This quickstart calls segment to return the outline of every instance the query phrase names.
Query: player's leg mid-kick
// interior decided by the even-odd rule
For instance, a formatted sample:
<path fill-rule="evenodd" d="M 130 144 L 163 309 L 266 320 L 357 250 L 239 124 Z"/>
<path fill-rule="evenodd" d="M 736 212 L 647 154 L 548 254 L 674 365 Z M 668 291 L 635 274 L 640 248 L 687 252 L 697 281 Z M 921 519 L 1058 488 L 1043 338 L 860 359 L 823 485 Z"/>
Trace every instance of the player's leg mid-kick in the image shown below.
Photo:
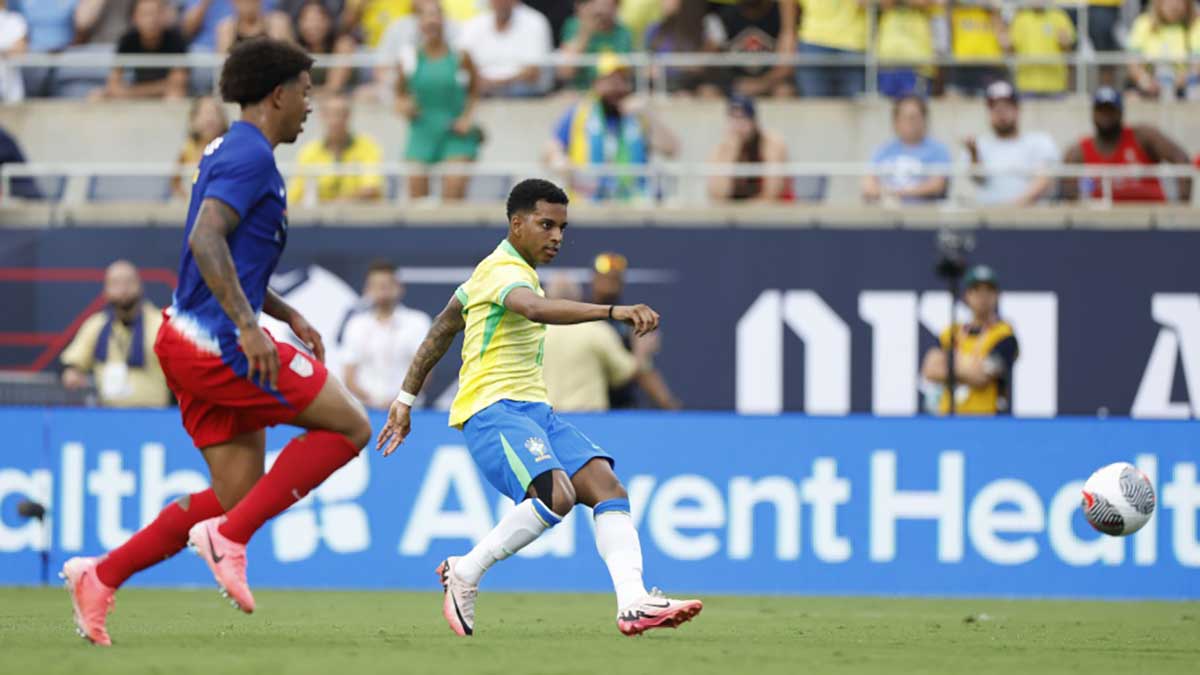
<path fill-rule="evenodd" d="M 209 465 L 212 488 L 177 499 L 146 527 L 103 558 L 72 558 L 62 567 L 80 634 L 97 645 L 112 644 L 105 625 L 117 588 L 133 574 L 171 557 L 189 543 L 207 564 L 221 589 L 241 611 L 252 613 L 255 603 L 246 580 L 246 543 L 265 522 L 293 504 L 356 456 L 372 434 L 364 409 L 325 368 L 321 335 L 295 310 L 266 285 L 287 241 L 286 188 L 275 164 L 274 147 L 297 139 L 309 111 L 312 58 L 289 42 L 262 39 L 239 43 L 225 61 L 220 79 L 223 99 L 241 106 L 241 119 L 205 150 L 193 187 L 180 264 L 179 283 L 153 347 L 169 385 L 179 402 L 183 425 Z M 288 444 L 269 472 L 264 475 L 265 427 L 291 424 L 308 430 Z M 284 321 L 313 355 L 276 340 L 258 325 L 260 312 Z"/>
<path fill-rule="evenodd" d="M 577 502 L 593 507 L 596 523 L 597 547 L 612 576 L 618 599 L 618 630 L 629 636 L 651 629 L 676 626 L 693 618 L 703 608 L 699 600 L 675 601 L 656 591 L 646 592 L 642 579 L 642 557 L 637 533 L 630 518 L 627 494 L 612 470 L 613 458 L 572 426 L 556 416 L 548 404 L 542 372 L 542 343 L 546 324 L 571 324 L 612 319 L 628 322 L 640 336 L 657 329 L 660 316 L 646 305 L 620 306 L 598 305 L 544 297 L 534 267 L 551 261 L 559 253 L 567 223 L 567 195 L 555 185 L 543 180 L 526 180 L 514 187 L 508 201 L 509 235 L 474 271 L 438 316 L 406 375 L 401 395 L 392 406 L 376 445 L 388 456 L 411 430 L 410 408 L 432 367 L 446 352 L 457 333 L 464 332 L 460 386 L 451 410 L 450 424 L 462 429 L 474 461 L 492 485 L 518 505 L 465 556 L 447 558 L 437 570 L 444 589 L 443 613 L 451 628 L 460 636 L 473 635 L 478 584 L 488 568 L 518 552 L 560 521 Z"/>

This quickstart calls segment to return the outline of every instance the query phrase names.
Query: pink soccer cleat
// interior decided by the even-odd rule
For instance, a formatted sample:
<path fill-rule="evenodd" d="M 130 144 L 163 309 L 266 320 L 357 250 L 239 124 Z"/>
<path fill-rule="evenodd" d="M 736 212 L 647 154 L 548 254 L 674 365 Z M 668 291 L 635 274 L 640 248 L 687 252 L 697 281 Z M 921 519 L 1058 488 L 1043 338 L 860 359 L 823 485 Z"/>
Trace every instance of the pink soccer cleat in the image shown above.
<path fill-rule="evenodd" d="M 254 611 L 255 603 L 246 579 L 246 545 L 230 541 L 217 530 L 224 517 L 222 516 L 202 521 L 190 528 L 188 546 L 205 561 L 217 582 L 222 596 L 228 598 L 233 606 L 248 614 Z"/>
<path fill-rule="evenodd" d="M 457 635 L 465 637 L 473 635 L 474 615 L 475 603 L 478 591 L 478 585 L 468 585 L 455 575 L 453 569 L 459 557 L 449 557 L 439 565 L 436 571 L 444 588 L 443 615 L 450 627 Z"/>
<path fill-rule="evenodd" d="M 654 588 L 644 597 L 618 613 L 617 622 L 619 631 L 627 636 L 636 636 L 648 630 L 668 627 L 675 628 L 697 616 L 702 611 L 703 605 L 700 600 L 678 600 L 667 598 L 659 589 Z"/>
<path fill-rule="evenodd" d="M 105 626 L 107 615 L 115 605 L 114 595 L 115 590 L 104 585 L 95 574 L 95 567 L 100 559 L 88 557 L 73 557 L 64 564 L 59 576 L 64 580 L 72 601 L 75 625 L 79 635 L 93 644 L 110 647 L 112 643 Z"/>

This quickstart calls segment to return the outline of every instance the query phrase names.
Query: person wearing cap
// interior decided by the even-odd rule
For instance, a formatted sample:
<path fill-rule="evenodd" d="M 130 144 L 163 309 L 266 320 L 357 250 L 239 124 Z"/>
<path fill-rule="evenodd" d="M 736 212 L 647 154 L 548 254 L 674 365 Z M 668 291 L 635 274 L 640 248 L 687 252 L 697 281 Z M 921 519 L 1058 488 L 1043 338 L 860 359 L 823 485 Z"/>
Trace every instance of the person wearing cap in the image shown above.
<path fill-rule="evenodd" d="M 1162 163 L 1187 165 L 1189 161 L 1187 154 L 1180 146 L 1157 128 L 1147 125 L 1125 126 L 1123 119 L 1123 101 L 1120 92 L 1110 87 L 1100 87 L 1094 95 L 1092 117 L 1095 133 L 1071 146 L 1065 154 L 1064 163 L 1091 166 L 1147 166 Z M 1110 185 L 1106 190 L 1104 178 L 1063 178 L 1061 189 L 1064 198 L 1074 200 L 1082 193 L 1089 194 L 1094 199 L 1102 199 L 1107 191 L 1115 202 L 1166 202 L 1167 197 L 1159 178 L 1152 176 L 1108 178 Z M 1180 177 L 1178 181 L 1178 196 L 1180 201 L 1188 203 L 1191 197 L 1191 179 Z"/>
<path fill-rule="evenodd" d="M 1049 171 L 1059 160 L 1059 152 L 1050 136 L 1041 131 L 1023 132 L 1019 127 L 1019 104 L 1016 91 L 1011 82 L 1000 80 L 989 85 L 986 91 L 986 103 L 992 134 L 968 138 L 963 142 L 973 166 L 984 171 L 983 175 L 972 176 L 977 185 L 976 201 L 984 205 L 1029 206 L 1049 197 L 1055 185 Z"/>
<path fill-rule="evenodd" d="M 788 151 L 786 143 L 782 136 L 759 125 L 754 101 L 747 97 L 735 95 L 729 99 L 726 132 L 710 157 L 710 162 L 718 164 L 781 164 L 788 162 Z M 742 200 L 778 201 L 791 198 L 790 182 L 787 176 L 725 176 L 709 176 L 708 183 L 709 198 L 715 201 Z"/>
<path fill-rule="evenodd" d="M 909 95 L 897 99 L 894 104 L 892 118 L 896 138 L 877 149 L 870 163 L 879 170 L 878 174 L 864 177 L 862 185 L 863 199 L 868 202 L 895 201 L 911 204 L 939 200 L 946 196 L 949 179 L 943 175 L 929 175 L 925 173 L 927 167 L 949 168 L 952 160 L 949 149 L 943 144 L 927 135 L 928 108 L 925 101 L 921 96 Z"/>
<path fill-rule="evenodd" d="M 576 170 L 599 164 L 644 167 L 648 162 L 651 151 L 674 157 L 680 144 L 674 134 L 630 98 L 632 91 L 631 75 L 626 61 L 616 54 L 606 53 L 600 56 L 596 69 L 596 77 L 588 94 L 570 106 L 560 119 L 543 155 L 552 169 L 566 176 L 573 197 L 594 201 L 650 199 L 649 180 L 636 174 L 589 174 Z"/>
<path fill-rule="evenodd" d="M 622 384 L 615 385 L 609 389 L 609 408 L 618 409 L 639 408 L 638 389 L 646 394 L 657 408 L 668 410 L 679 410 L 682 404 L 672 393 L 666 382 L 652 362 L 653 356 L 660 352 L 661 346 L 658 332 L 638 338 L 625 325 L 614 320 L 608 323 L 619 335 L 624 349 L 634 354 L 640 364 L 636 378 Z M 591 288 L 592 301 L 598 303 L 604 301 L 610 304 L 618 304 L 623 292 L 628 261 L 624 255 L 612 252 L 605 252 L 595 256 Z"/>
<path fill-rule="evenodd" d="M 963 300 L 973 313 L 970 323 L 963 325 L 954 324 L 940 335 L 940 347 L 931 348 L 923 360 L 921 374 L 927 381 L 943 385 L 937 411 L 944 416 L 950 412 L 950 393 L 945 385 L 949 377 L 947 356 L 951 334 L 955 334 L 954 360 L 955 378 L 954 405 L 956 415 L 997 415 L 1011 413 L 1011 374 L 1020 349 L 1011 325 L 998 317 L 999 281 L 993 269 L 985 265 L 976 265 L 966 272 Z"/>

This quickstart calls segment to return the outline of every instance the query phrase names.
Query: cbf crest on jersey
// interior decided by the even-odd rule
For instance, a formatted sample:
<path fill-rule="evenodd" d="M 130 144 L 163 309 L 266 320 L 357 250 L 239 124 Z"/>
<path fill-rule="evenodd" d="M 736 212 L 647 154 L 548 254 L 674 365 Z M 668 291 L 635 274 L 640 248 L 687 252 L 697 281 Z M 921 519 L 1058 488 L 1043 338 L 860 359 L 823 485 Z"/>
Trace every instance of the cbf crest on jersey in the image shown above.
<path fill-rule="evenodd" d="M 547 460 L 551 458 L 545 448 L 545 444 L 543 440 L 535 437 L 530 437 L 524 444 L 525 448 L 534 456 L 535 462 L 539 462 Z"/>

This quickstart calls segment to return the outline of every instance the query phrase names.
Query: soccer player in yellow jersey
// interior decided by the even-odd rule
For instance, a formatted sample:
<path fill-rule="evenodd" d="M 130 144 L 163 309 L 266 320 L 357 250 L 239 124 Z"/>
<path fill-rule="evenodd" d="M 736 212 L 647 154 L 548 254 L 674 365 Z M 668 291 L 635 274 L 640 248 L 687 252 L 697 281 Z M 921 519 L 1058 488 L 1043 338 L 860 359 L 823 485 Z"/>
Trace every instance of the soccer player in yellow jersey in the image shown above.
<path fill-rule="evenodd" d="M 700 600 L 673 600 L 643 586 L 641 545 L 631 518 L 627 492 L 613 472 L 613 458 L 569 423 L 559 418 L 549 406 L 542 371 L 545 324 L 563 325 L 615 319 L 630 324 L 639 336 L 657 330 L 659 315 L 646 305 L 603 305 L 545 298 L 534 267 L 551 262 L 561 248 L 567 223 L 568 196 L 552 182 L 532 178 L 515 186 L 507 199 L 508 237 L 476 267 L 470 278 L 459 287 L 434 322 L 411 365 L 376 444 L 385 456 L 391 454 L 411 431 L 411 407 L 427 376 L 459 332 L 465 331 L 458 393 L 450 411 L 450 425 L 462 429 L 476 464 L 494 486 L 518 505 L 465 556 L 448 558 L 438 569 L 444 589 L 443 614 L 453 631 L 462 637 L 474 634 L 474 610 L 479 581 L 488 568 L 525 547 L 567 515 L 577 503 L 593 508 L 597 548 L 611 575 L 617 597 L 617 629 L 631 637 L 652 628 L 674 627 L 695 617 L 703 609 Z"/>

